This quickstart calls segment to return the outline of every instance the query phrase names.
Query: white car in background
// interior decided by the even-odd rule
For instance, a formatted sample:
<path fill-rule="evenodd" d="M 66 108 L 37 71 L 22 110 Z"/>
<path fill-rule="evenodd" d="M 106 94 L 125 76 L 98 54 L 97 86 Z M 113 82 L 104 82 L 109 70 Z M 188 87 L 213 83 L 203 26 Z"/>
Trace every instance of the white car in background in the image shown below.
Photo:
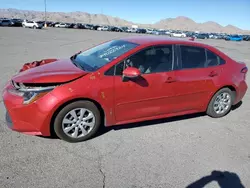
<path fill-rule="evenodd" d="M 131 33 L 136 33 L 138 29 L 136 28 L 129 28 L 125 31 Z"/>
<path fill-rule="evenodd" d="M 153 32 L 154 30 L 149 28 L 147 30 L 146 28 L 146 33 L 149 34 L 153 34 Z"/>
<path fill-rule="evenodd" d="M 186 34 L 182 32 L 175 32 L 170 35 L 173 37 L 182 37 L 180 38 L 186 37 Z"/>
<path fill-rule="evenodd" d="M 43 24 L 42 22 L 38 22 L 26 20 L 25 19 L 22 23 L 22 26 L 25 28 L 42 29 L 44 25 Z"/>
<path fill-rule="evenodd" d="M 107 26 L 101 26 L 96 29 L 99 31 L 108 31 L 109 29 L 109 27 Z"/>
<path fill-rule="evenodd" d="M 65 28 L 69 26 L 65 23 L 58 23 L 60 24 L 55 24 L 54 28 L 55 27 L 60 28 Z"/>

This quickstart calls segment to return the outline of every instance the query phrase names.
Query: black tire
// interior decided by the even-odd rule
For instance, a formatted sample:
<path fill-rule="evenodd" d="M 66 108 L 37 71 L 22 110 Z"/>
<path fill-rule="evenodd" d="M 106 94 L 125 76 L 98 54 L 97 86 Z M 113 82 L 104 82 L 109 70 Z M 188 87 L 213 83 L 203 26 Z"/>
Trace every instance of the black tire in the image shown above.
<path fill-rule="evenodd" d="M 37 29 L 37 27 L 35 26 L 33 26 L 33 29 Z"/>
<path fill-rule="evenodd" d="M 99 110 L 94 103 L 93 103 L 89 101 L 83 101 L 78 101 L 71 103 L 67 105 L 62 109 L 59 112 L 55 118 L 53 126 L 56 134 L 59 138 L 65 141 L 73 143 L 77 142 L 81 142 L 89 139 L 95 135 L 99 129 L 101 125 L 102 122 L 101 117 L 102 119 L 101 114 Z M 67 113 L 76 108 L 84 108 L 90 110 L 93 114 L 95 118 L 95 124 L 93 128 L 89 133 L 82 137 L 78 138 L 73 138 L 64 133 L 62 126 L 62 123 L 63 119 Z"/>
<path fill-rule="evenodd" d="M 232 105 L 234 101 L 235 97 L 235 91 L 234 93 L 231 89 L 227 88 L 223 88 L 221 89 L 215 93 L 211 100 L 210 101 L 209 106 L 208 104 L 207 110 L 206 112 L 208 116 L 215 118 L 219 118 L 224 116 L 226 115 L 231 111 Z M 228 109 L 224 112 L 220 114 L 216 113 L 213 106 L 214 106 L 215 101 L 217 97 L 221 94 L 223 93 L 225 93 L 229 94 L 230 98 L 231 98 L 230 103 Z"/>

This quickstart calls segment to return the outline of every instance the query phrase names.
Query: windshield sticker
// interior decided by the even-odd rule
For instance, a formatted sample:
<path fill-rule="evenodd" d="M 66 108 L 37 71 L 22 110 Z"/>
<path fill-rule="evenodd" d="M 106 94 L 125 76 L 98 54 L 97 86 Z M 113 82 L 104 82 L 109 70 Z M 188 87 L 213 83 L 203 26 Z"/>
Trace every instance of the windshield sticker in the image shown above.
<path fill-rule="evenodd" d="M 98 56 L 101 58 L 103 58 L 112 54 L 126 47 L 125 43 L 124 45 L 120 46 L 114 46 L 110 48 L 103 52 L 105 53 L 102 54 Z"/>

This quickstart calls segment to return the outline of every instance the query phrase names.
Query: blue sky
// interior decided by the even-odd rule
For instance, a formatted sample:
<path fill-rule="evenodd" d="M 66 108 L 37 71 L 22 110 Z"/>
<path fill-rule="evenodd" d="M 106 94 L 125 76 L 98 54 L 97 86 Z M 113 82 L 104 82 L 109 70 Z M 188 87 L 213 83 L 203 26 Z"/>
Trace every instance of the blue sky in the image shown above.
<path fill-rule="evenodd" d="M 131 21 L 138 23 L 153 23 L 161 19 L 180 16 L 185 16 L 190 18 L 197 22 L 215 21 L 224 26 L 228 24 L 231 24 L 241 28 L 250 30 L 250 0 L 240 0 L 236 1 L 230 0 L 47 0 L 47 10 L 50 11 L 69 12 L 74 11 L 80 11 L 92 13 L 101 13 L 122 18 Z M 37 10 L 44 11 L 44 0 L 0 0 L 0 8 L 14 8 L 28 10 Z"/>

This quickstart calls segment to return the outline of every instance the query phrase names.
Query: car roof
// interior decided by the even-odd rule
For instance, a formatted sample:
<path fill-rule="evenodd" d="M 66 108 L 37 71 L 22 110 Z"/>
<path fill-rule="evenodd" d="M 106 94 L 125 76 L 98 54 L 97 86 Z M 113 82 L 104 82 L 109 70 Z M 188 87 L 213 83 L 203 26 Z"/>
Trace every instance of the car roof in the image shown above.
<path fill-rule="evenodd" d="M 196 45 L 203 46 L 209 46 L 202 43 L 197 42 L 186 39 L 173 38 L 166 36 L 160 36 L 149 35 L 145 36 L 132 36 L 121 38 L 121 40 L 123 40 L 134 43 L 141 45 L 161 44 L 180 44 L 180 43 L 184 44 L 188 44 L 198 46 Z"/>

